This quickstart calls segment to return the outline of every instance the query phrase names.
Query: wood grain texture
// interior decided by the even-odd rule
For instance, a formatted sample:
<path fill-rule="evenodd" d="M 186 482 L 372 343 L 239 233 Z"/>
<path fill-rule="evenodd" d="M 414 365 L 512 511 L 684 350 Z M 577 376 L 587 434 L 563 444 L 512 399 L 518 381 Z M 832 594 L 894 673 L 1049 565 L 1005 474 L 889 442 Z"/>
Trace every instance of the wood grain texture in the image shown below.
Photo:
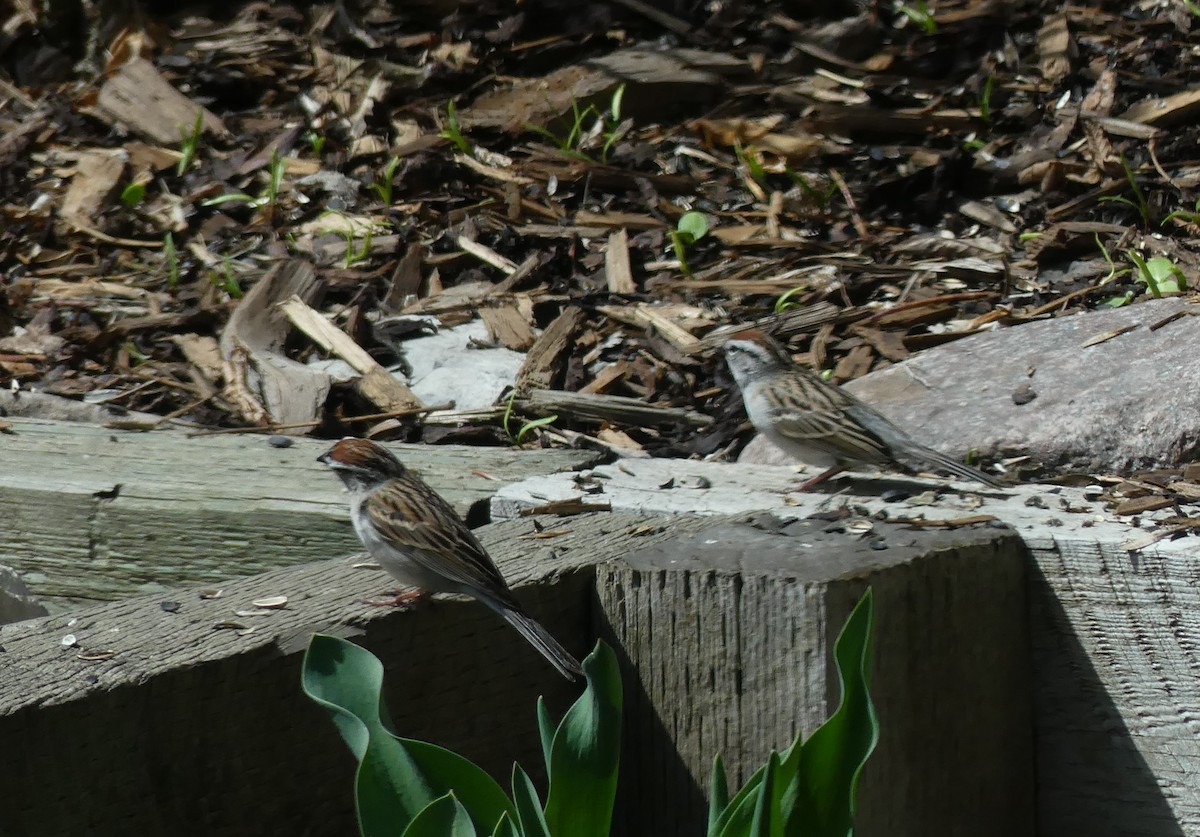
<path fill-rule="evenodd" d="M 577 329 L 587 319 L 585 314 L 579 307 L 568 307 L 563 310 L 545 329 L 528 352 L 525 360 L 517 376 L 515 387 L 521 392 L 552 387 L 561 377 L 566 354 Z"/>
<path fill-rule="evenodd" d="M 715 754 L 723 755 L 733 789 L 765 762 L 770 748 L 785 749 L 799 730 L 810 734 L 836 704 L 838 686 L 829 655 L 836 632 L 867 585 L 874 587 L 876 612 L 874 690 L 883 736 L 860 785 L 858 836 L 967 834 L 1003 837 L 1033 833 L 1033 750 L 1025 599 L 1025 553 L 1013 533 L 985 527 L 951 534 L 876 528 L 888 547 L 878 551 L 854 536 L 821 531 L 825 523 L 791 523 L 790 537 L 727 524 L 649 548 L 597 569 L 600 631 L 612 634 L 626 656 L 626 734 L 620 787 L 622 820 L 613 833 L 666 835 L 703 834 L 708 779 Z"/>
<path fill-rule="evenodd" d="M 273 448 L 263 435 L 221 435 L 191 438 L 178 431 L 131 433 L 78 424 L 13 419 L 13 434 L 0 435 L 0 451 L 5 463 L 0 482 L 0 563 L 14 567 L 52 610 L 85 600 L 111 600 L 188 584 L 218 581 L 359 549 L 349 523 L 347 497 L 336 478 L 315 459 L 330 442 L 298 438 L 290 448 Z M 579 451 L 520 451 L 496 448 L 390 445 L 464 514 L 504 484 L 543 471 L 569 470 L 596 461 L 597 454 Z"/>
<path fill-rule="evenodd" d="M 900 477 L 858 476 L 837 485 L 838 494 L 788 492 L 797 480 L 791 468 L 661 460 L 596 466 L 591 483 L 551 476 L 505 486 L 492 501 L 494 517 L 512 516 L 533 505 L 573 500 L 610 504 L 615 512 L 691 514 L 743 513 L 768 508 L 774 515 L 800 519 L 845 506 L 861 519 L 881 516 L 922 518 L 927 524 L 986 514 L 1011 524 L 1029 551 L 1031 660 L 1036 718 L 1039 833 L 1056 837 L 1123 837 L 1130 834 L 1170 837 L 1200 834 L 1200 553 L 1195 536 L 1162 542 L 1132 553 L 1122 546 L 1155 531 L 1114 515 L 1077 488 L 1033 484 L 980 494 L 969 485 L 912 506 L 882 500 L 889 488 L 914 493 L 929 481 Z M 902 652 L 918 660 L 924 654 L 918 647 Z M 972 582 L 955 579 L 953 591 Z"/>
<path fill-rule="evenodd" d="M 1122 835 L 1169 837 L 1200 834 L 1200 621 L 1200 560 L 1188 539 L 1160 545 L 1133 556 L 1114 543 L 1072 536 L 1048 535 L 1027 539 L 1036 567 L 1030 579 L 1039 787 L 1039 823 L 1042 833 L 1059 837 L 1115 837 Z"/>
<path fill-rule="evenodd" d="M 398 731 L 461 751 L 506 783 L 514 758 L 537 776 L 541 760 L 534 713 L 535 699 L 542 693 L 557 717 L 578 692 L 493 613 L 471 600 L 440 596 L 406 612 L 359 603 L 387 588 L 387 576 L 340 559 L 274 571 L 227 585 L 221 599 L 200 599 L 196 590 L 133 599 L 0 628 L 0 738 L 7 753 L 26 753 L 28 758 L 0 758 L 0 787 L 5 788 L 0 834 L 34 837 L 69 834 L 170 834 L 182 837 L 242 837 L 251 819 L 265 833 L 341 837 L 355 830 L 351 808 L 354 763 L 324 712 L 302 695 L 299 686 L 301 653 L 312 630 L 351 636 L 380 656 L 387 669 L 388 707 Z M 600 514 L 574 518 L 514 521 L 481 528 L 480 538 L 529 610 L 572 651 L 582 656 L 592 647 L 593 566 L 668 537 L 712 525 L 710 521 Z M 289 596 L 287 608 L 257 616 L 236 615 L 267 594 Z M 88 663 L 80 653 L 113 650 L 113 658 Z M 245 624 L 250 632 L 215 627 L 229 621 Z M 78 639 L 78 648 L 61 644 L 68 632 Z"/>

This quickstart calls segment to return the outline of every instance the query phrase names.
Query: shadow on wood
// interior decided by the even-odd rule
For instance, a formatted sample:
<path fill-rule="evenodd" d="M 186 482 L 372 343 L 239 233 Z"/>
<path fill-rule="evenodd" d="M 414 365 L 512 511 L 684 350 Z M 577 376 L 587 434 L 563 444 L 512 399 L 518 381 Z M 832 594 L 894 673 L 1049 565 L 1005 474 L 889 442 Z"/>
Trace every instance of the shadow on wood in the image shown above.
<path fill-rule="evenodd" d="M 1009 531 L 983 528 L 953 532 L 915 531 L 877 524 L 870 543 L 850 534 L 822 531 L 829 524 L 805 521 L 788 524 L 780 534 L 731 523 L 659 544 L 597 569 L 600 628 L 625 650 L 626 724 L 620 790 L 619 834 L 691 835 L 704 833 L 705 801 L 713 757 L 722 754 L 734 790 L 765 762 L 770 749 L 784 750 L 800 730 L 809 735 L 834 709 L 840 692 L 830 654 L 834 637 L 867 585 L 874 587 L 876 620 L 873 691 L 882 729 L 881 741 L 860 783 L 857 835 L 969 834 L 1002 837 L 1033 833 L 1034 777 L 1024 578 L 1026 556 L 1020 539 Z"/>
<path fill-rule="evenodd" d="M 0 833 L 33 837 L 81 833 L 107 834 L 244 835 L 250 822 L 270 833 L 341 836 L 355 831 L 351 808 L 354 763 L 326 715 L 299 688 L 301 654 L 312 630 L 350 636 L 377 654 L 386 665 L 388 706 L 397 731 L 460 751 L 507 784 L 514 758 L 537 777 L 542 759 L 535 715 L 536 698 L 545 694 L 552 712 L 562 713 L 581 689 L 565 680 L 495 614 L 476 602 L 447 596 L 401 612 L 360 603 L 394 586 L 384 573 L 337 560 L 286 568 L 229 583 L 220 598 L 206 599 L 186 589 L 0 627 L 0 741 L 8 758 L 0 759 L 0 787 L 5 788 Z M 707 527 L 711 521 L 600 514 L 566 520 L 516 520 L 479 529 L 480 538 L 532 614 L 574 653 L 583 656 L 593 644 L 590 628 L 594 565 L 678 533 Z M 252 613 L 255 599 L 287 595 L 287 608 Z"/>
<path fill-rule="evenodd" d="M 1197 777 L 1190 768 L 1200 757 L 1195 703 L 1166 684 L 1131 676 L 1159 656 L 1158 650 L 1120 636 L 1114 622 L 1099 615 L 1087 588 L 1096 589 L 1076 570 L 1077 593 L 1063 585 L 1062 562 L 1044 556 L 1030 574 L 1031 623 L 1034 639 L 1034 689 L 1039 785 L 1038 823 L 1042 834 L 1058 837 L 1088 837 L 1131 834 L 1179 837 L 1200 833 L 1200 813 L 1193 804 Z M 1116 691 L 1123 712 L 1109 689 L 1115 679 L 1122 683 Z M 1111 641 L 1101 640 L 1100 624 L 1108 625 Z M 1105 660 L 1110 667 L 1102 673 L 1095 666 Z M 1136 735 L 1130 730 L 1130 721 L 1141 726 Z M 1138 690 L 1137 700 L 1130 700 L 1129 689 Z M 1147 616 L 1164 613 L 1156 607 Z M 1059 597 L 1066 594 L 1070 610 Z M 1159 674 L 1169 678 L 1169 668 Z M 1132 717 L 1135 706 L 1141 717 Z M 1082 618 L 1091 624 L 1077 625 Z"/>

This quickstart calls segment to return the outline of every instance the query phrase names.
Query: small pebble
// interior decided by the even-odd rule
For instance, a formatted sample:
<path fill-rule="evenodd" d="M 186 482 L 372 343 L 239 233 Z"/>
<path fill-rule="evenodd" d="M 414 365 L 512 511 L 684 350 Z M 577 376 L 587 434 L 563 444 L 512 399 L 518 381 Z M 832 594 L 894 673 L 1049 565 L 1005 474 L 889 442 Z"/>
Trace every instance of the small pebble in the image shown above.
<path fill-rule="evenodd" d="M 180 603 L 175 601 L 164 601 L 160 603 L 160 609 L 165 612 L 170 613 L 177 613 L 180 609 Z"/>
<path fill-rule="evenodd" d="M 290 447 L 295 443 L 293 438 L 281 435 L 271 435 L 268 439 L 268 443 L 272 446 L 278 448 L 286 448 Z"/>
<path fill-rule="evenodd" d="M 870 548 L 877 551 L 886 550 L 888 547 L 886 540 L 882 538 L 874 538 L 869 543 Z"/>
<path fill-rule="evenodd" d="M 1005 529 L 1009 528 L 1007 523 L 1002 520 L 995 519 L 987 521 L 986 525 L 991 528 L 1000 529 Z"/>

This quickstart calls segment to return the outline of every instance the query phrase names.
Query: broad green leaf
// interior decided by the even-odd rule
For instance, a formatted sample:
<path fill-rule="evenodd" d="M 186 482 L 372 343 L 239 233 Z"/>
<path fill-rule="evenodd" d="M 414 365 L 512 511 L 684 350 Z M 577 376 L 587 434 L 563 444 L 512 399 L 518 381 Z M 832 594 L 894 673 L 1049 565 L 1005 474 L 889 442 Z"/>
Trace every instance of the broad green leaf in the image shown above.
<path fill-rule="evenodd" d="M 788 797 L 794 791 L 795 805 L 784 811 L 785 833 L 790 837 L 845 837 L 852 834 L 858 782 L 863 766 L 878 742 L 879 726 L 869 691 L 873 618 L 873 595 L 869 588 L 849 616 L 835 643 L 834 657 L 842 695 L 838 709 L 801 746 L 799 768 L 793 789 L 789 789 Z"/>
<path fill-rule="evenodd" d="M 361 833 L 366 837 L 396 834 L 433 801 L 453 789 L 480 831 L 490 831 L 505 812 L 516 814 L 502 788 L 482 770 L 463 757 L 435 745 L 398 737 L 391 732 L 382 699 L 383 666 L 371 652 L 340 638 L 315 633 L 304 658 L 301 687 L 314 701 L 326 708 L 339 732 L 359 762 L 355 783 L 355 795 Z"/>
<path fill-rule="evenodd" d="M 519 764 L 514 763 L 512 777 L 513 798 L 516 806 L 518 819 L 523 837 L 552 837 L 541 807 L 540 800 L 531 780 Z"/>
<path fill-rule="evenodd" d="M 401 837 L 477 837 L 477 833 L 465 808 L 455 797 L 453 793 L 448 793 L 432 802 L 421 811 L 417 815 L 403 832 Z"/>
<path fill-rule="evenodd" d="M 492 832 L 491 837 L 522 837 L 516 826 L 514 825 L 507 812 L 501 818 Z"/>
<path fill-rule="evenodd" d="M 758 802 L 762 781 L 765 771 L 765 767 L 755 772 L 743 787 L 730 802 L 719 822 L 718 837 L 739 837 L 749 834 Z"/>
<path fill-rule="evenodd" d="M 773 815 L 776 810 L 774 796 L 776 776 L 779 764 L 779 754 L 773 750 L 769 757 L 759 790 L 757 802 L 749 831 L 750 837 L 771 837 L 772 831 Z"/>
<path fill-rule="evenodd" d="M 709 230 L 706 216 L 701 212 L 686 212 L 678 221 L 676 228 L 686 246 L 693 244 L 705 236 Z"/>
<path fill-rule="evenodd" d="M 336 637 L 314 633 L 304 659 L 302 671 L 302 688 L 308 696 L 328 710 L 335 725 L 359 763 L 355 780 L 355 796 L 361 834 L 365 837 L 390 837 L 402 831 L 418 813 L 437 798 L 408 751 L 384 726 L 380 697 L 383 675 L 383 666 L 374 655 L 359 646 Z"/>
<path fill-rule="evenodd" d="M 616 789 L 620 749 L 622 698 L 620 674 L 616 656 L 606 644 L 599 642 L 583 664 L 588 687 L 565 715 L 554 736 L 550 756 L 548 797 L 544 813 L 550 832 L 558 837 L 608 837 Z"/>
<path fill-rule="evenodd" d="M 516 815 L 513 806 L 501 786 L 486 772 L 465 757 L 437 745 L 412 739 L 400 738 L 431 787 L 437 793 L 452 791 L 471 816 L 477 830 L 487 833 L 504 814 Z"/>
<path fill-rule="evenodd" d="M 707 837 L 716 837 L 718 822 L 721 814 L 727 807 L 729 803 L 729 796 L 726 771 L 719 753 L 714 759 L 710 785 L 710 792 Z"/>
<path fill-rule="evenodd" d="M 543 697 L 539 696 L 536 709 L 539 734 L 543 755 L 544 763 L 548 774 L 550 768 L 551 750 L 555 728 L 554 724 L 550 716 Z"/>

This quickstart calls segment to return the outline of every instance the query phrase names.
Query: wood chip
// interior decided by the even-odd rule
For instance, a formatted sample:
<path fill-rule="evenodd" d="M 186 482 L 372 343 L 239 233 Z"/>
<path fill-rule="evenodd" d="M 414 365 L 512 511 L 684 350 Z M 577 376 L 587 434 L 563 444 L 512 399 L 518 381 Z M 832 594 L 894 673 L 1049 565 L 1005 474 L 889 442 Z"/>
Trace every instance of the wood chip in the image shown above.
<path fill-rule="evenodd" d="M 290 260 L 275 266 L 262 277 L 238 304 L 221 334 L 220 347 L 224 362 L 222 370 L 226 388 L 223 394 L 251 424 L 297 424 L 314 420 L 321 414 L 332 381 L 326 373 L 289 358 L 283 348 L 292 328 L 275 306 L 282 300 L 294 298 L 304 306 L 304 299 L 314 299 L 323 287 L 311 265 L 301 260 Z"/>
<path fill-rule="evenodd" d="M 530 391 L 527 398 L 518 402 L 519 406 L 536 415 L 564 413 L 579 419 L 605 422 L 618 425 L 643 427 L 681 424 L 696 427 L 704 427 L 712 424 L 714 418 L 691 409 L 646 403 L 642 399 L 544 389 Z"/>
<path fill-rule="evenodd" d="M 1047 16 L 1038 34 L 1039 66 L 1044 79 L 1052 85 L 1066 77 L 1071 68 L 1071 60 L 1076 51 L 1069 31 L 1067 15 L 1063 12 Z"/>
<path fill-rule="evenodd" d="M 611 512 L 611 503 L 588 503 L 582 498 L 569 498 L 554 501 L 538 506 L 520 510 L 520 516 L 529 516 L 543 514 L 552 514 L 560 516 L 568 516 L 599 511 Z"/>
<path fill-rule="evenodd" d="M 481 308 L 479 314 L 487 329 L 489 337 L 492 341 L 497 342 L 514 351 L 525 352 L 533 346 L 536 340 L 536 335 L 526 316 L 522 313 L 516 304 Z"/>
<path fill-rule="evenodd" d="M 1138 514 L 1172 506 L 1175 501 L 1170 498 L 1153 495 L 1126 500 L 1118 504 L 1113 512 L 1120 516 L 1125 516 Z"/>
<path fill-rule="evenodd" d="M 406 386 L 391 375 L 351 338 L 326 318 L 299 298 L 295 296 L 279 304 L 280 308 L 291 322 L 325 350 L 343 359 L 362 376 L 356 385 L 363 397 L 383 410 L 406 410 L 425 406 Z"/>
<path fill-rule="evenodd" d="M 1091 337 L 1081 347 L 1085 348 L 1099 344 L 1115 338 L 1138 328 L 1138 324 L 1130 324 L 1105 333 Z"/>
<path fill-rule="evenodd" d="M 564 309 L 554 321 L 543 331 L 529 351 L 523 364 L 516 377 L 516 387 L 519 392 L 553 387 L 562 369 L 562 364 L 573 341 L 575 332 L 585 319 L 583 311 L 579 307 L 572 306 Z"/>
<path fill-rule="evenodd" d="M 501 270 L 507 275 L 513 273 L 517 268 L 517 264 L 484 245 L 464 236 L 459 236 L 457 242 L 460 248 L 488 264 Z"/>
<path fill-rule="evenodd" d="M 605 254 L 605 268 L 608 290 L 615 294 L 634 294 L 637 289 L 632 276 L 628 244 L 628 235 L 626 229 L 622 228 L 610 234 L 608 240 L 608 244 Z"/>
<path fill-rule="evenodd" d="M 190 134 L 195 123 L 197 111 L 202 111 L 202 130 L 228 137 L 229 133 L 218 117 L 179 92 L 160 75 L 154 64 L 142 58 L 135 58 L 126 64 L 106 81 L 99 91 L 97 103 L 101 114 L 156 143 L 173 146 L 179 145 L 182 134 Z"/>
<path fill-rule="evenodd" d="M 76 226 L 91 226 L 95 217 L 111 207 L 125 171 L 126 155 L 123 150 L 116 152 L 97 150 L 82 153 L 77 160 L 75 171 L 60 210 L 60 216 L 69 223 Z"/>

